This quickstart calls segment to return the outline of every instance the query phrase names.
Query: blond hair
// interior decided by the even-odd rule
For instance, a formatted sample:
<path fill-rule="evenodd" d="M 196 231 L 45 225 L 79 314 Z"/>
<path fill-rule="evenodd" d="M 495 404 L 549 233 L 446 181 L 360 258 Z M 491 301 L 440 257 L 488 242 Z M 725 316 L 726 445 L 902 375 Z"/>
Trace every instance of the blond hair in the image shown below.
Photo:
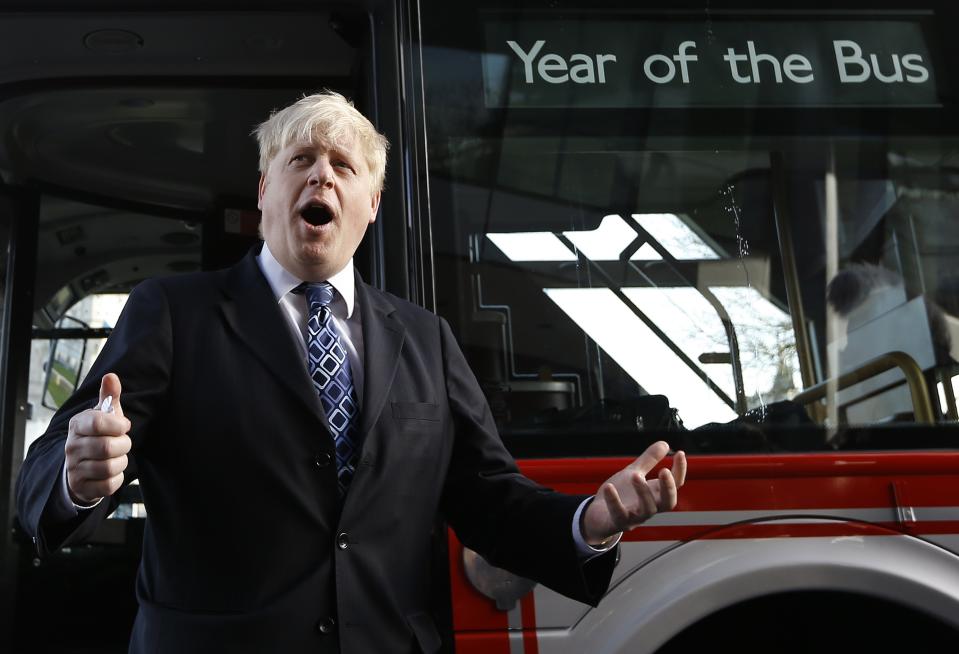
<path fill-rule="evenodd" d="M 332 146 L 342 145 L 352 140 L 358 145 L 370 172 L 374 192 L 380 192 L 384 186 L 386 159 L 389 142 L 353 104 L 341 94 L 327 90 L 320 93 L 305 96 L 291 105 L 273 112 L 269 118 L 254 129 L 253 133 L 259 144 L 259 171 L 265 174 L 270 163 L 279 151 L 295 142 L 321 143 Z"/>

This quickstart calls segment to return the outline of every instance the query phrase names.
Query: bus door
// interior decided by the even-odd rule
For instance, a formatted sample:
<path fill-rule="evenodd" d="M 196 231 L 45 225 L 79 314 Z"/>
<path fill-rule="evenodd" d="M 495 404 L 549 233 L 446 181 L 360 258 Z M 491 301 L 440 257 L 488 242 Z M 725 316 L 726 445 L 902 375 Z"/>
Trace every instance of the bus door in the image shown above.
<path fill-rule="evenodd" d="M 451 8 L 432 0 L 421 0 L 422 58 L 430 204 L 422 219 L 433 248 L 424 255 L 438 312 L 450 321 L 485 392 L 505 441 L 528 475 L 560 490 L 587 493 L 658 438 L 690 453 L 690 475 L 677 509 L 626 535 L 610 593 L 595 611 L 489 565 L 449 536 L 455 642 L 459 652 L 689 651 L 735 632 L 737 647 L 776 651 L 823 633 L 796 625 L 832 625 L 842 633 L 830 647 L 908 642 L 873 625 L 896 622 L 907 633 L 959 641 L 959 433 L 953 380 L 957 371 L 957 146 L 955 8 L 931 1 L 906 11 L 875 1 L 782 11 L 760 2 L 746 7 L 598 2 L 587 8 L 532 1 L 510 9 L 478 0 Z"/>
<path fill-rule="evenodd" d="M 311 3 L 308 8 L 269 12 L 171 11 L 164 5 L 157 10 L 0 13 L 0 171 L 5 189 L 33 197 L 34 218 L 0 215 L 3 280 L 3 435 L 0 441 L 4 536 L 0 554 L 3 606 L 0 638 L 10 652 L 125 652 L 135 610 L 134 581 L 146 515 L 136 484 L 123 490 L 122 503 L 87 544 L 70 547 L 41 560 L 11 514 L 13 480 L 29 444 L 43 433 L 53 413 L 82 380 L 110 332 L 132 287 L 145 278 L 229 266 L 257 243 L 257 151 L 249 132 L 272 112 L 306 94 L 328 88 L 348 95 L 399 146 L 399 118 L 390 102 L 380 112 L 375 96 L 396 97 L 393 58 L 378 72 L 373 50 L 395 51 L 395 35 L 388 29 L 374 33 L 371 24 L 392 25 L 394 8 L 380 6 L 373 12 L 351 7 L 323 8 Z M 358 269 L 373 282 L 383 284 L 382 228 L 376 229 L 357 258 Z M 392 230 L 403 229 L 400 167 L 390 166 L 393 189 L 384 194 L 383 208 L 394 216 Z M 393 289 L 405 293 L 406 276 L 396 275 Z"/>

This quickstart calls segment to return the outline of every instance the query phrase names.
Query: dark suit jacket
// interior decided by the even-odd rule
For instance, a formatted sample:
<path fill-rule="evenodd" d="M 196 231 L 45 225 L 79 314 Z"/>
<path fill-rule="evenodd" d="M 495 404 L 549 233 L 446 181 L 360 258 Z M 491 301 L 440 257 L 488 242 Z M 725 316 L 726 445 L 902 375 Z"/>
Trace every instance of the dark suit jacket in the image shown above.
<path fill-rule="evenodd" d="M 32 446 L 18 478 L 19 518 L 44 552 L 84 538 L 114 508 L 109 500 L 69 524 L 52 524 L 43 511 L 58 489 L 69 417 L 96 404 L 101 375 L 115 371 L 122 381 L 121 406 L 132 422 L 133 449 L 126 480 L 139 477 L 148 517 L 137 591 L 140 607 L 130 648 L 136 653 L 335 652 L 434 651 L 440 640 L 430 614 L 431 531 L 438 514 L 447 520 L 462 541 L 492 562 L 586 602 L 596 603 L 608 584 L 614 560 L 610 553 L 583 564 L 574 550 L 570 523 L 581 498 L 556 494 L 523 478 L 497 436 L 487 404 L 447 324 L 435 315 L 357 281 L 365 354 L 361 461 L 342 505 L 336 487 L 331 438 L 301 355 L 252 253 L 230 270 L 147 281 L 135 288 L 114 331 L 83 385 L 55 416 L 47 433 Z"/>

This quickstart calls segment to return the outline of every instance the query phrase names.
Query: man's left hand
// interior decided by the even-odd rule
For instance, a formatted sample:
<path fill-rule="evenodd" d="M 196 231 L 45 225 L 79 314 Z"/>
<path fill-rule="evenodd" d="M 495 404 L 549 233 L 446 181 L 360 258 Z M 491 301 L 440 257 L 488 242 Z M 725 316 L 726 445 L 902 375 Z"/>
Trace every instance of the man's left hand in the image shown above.
<path fill-rule="evenodd" d="M 599 545 L 613 536 L 636 527 L 657 513 L 670 510 L 677 504 L 678 490 L 684 484 L 686 472 L 686 460 L 684 452 L 678 450 L 673 457 L 672 469 L 664 468 L 660 470 L 657 478 L 647 480 L 646 476 L 669 452 L 669 445 L 662 440 L 652 445 L 632 463 L 612 476 L 601 486 L 594 499 L 587 508 L 583 517 L 583 536 L 590 545 Z"/>

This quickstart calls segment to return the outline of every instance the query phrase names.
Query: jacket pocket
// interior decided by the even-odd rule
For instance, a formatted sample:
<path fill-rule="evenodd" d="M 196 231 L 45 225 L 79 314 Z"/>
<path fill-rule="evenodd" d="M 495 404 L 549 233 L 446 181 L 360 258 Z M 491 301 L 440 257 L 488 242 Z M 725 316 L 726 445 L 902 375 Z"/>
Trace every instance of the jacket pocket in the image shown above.
<path fill-rule="evenodd" d="M 407 615 L 407 621 L 421 649 L 424 654 L 432 654 L 440 649 L 441 643 L 441 639 L 437 629 L 430 615 L 423 612 Z"/>
<path fill-rule="evenodd" d="M 392 414 L 394 418 L 408 420 L 415 420 L 440 421 L 440 405 L 433 403 L 407 402 L 391 401 L 392 409 Z"/>

